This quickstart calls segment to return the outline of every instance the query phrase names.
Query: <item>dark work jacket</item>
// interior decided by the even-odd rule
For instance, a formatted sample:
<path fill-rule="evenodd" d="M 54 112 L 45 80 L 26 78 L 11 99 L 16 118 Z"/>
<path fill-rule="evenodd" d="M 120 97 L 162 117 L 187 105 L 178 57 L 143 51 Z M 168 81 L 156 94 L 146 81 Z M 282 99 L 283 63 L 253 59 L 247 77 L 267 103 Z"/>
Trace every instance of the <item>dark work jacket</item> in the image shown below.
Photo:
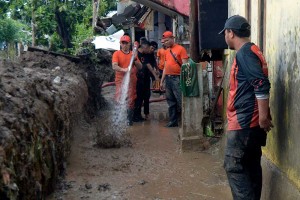
<path fill-rule="evenodd" d="M 249 42 L 243 45 L 242 47 L 237 53 L 231 68 L 230 77 L 229 95 L 228 97 L 227 108 L 228 130 L 237 130 L 259 126 L 259 119 L 258 106 L 257 102 L 256 95 L 269 95 L 270 83 L 268 77 L 268 71 L 267 64 L 263 55 L 259 48 L 254 44 Z"/>

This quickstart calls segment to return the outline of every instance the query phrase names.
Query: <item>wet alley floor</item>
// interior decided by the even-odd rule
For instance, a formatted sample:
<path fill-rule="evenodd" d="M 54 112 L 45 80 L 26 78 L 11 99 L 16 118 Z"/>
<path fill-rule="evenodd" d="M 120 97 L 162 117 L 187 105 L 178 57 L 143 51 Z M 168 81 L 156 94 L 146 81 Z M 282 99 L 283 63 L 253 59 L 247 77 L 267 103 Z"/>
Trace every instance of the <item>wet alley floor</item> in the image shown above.
<path fill-rule="evenodd" d="M 218 147 L 214 145 L 208 152 L 195 152 L 181 153 L 179 143 L 178 136 L 179 128 L 165 128 L 167 107 L 166 101 L 159 103 L 153 103 L 150 105 L 151 119 L 141 123 L 136 123 L 128 130 L 130 134 L 132 143 L 132 147 L 126 147 L 111 149 L 100 149 L 93 146 L 93 135 L 95 128 L 84 122 L 78 123 L 79 127 L 75 129 L 72 150 L 68 163 L 65 180 L 60 185 L 60 189 L 48 199 L 50 200 L 60 199 L 63 200 L 78 200 L 82 199 L 99 200 L 105 199 L 130 200 L 144 199 L 155 200 L 203 200 L 228 200 L 232 199 L 230 191 L 222 164 L 217 155 Z"/>

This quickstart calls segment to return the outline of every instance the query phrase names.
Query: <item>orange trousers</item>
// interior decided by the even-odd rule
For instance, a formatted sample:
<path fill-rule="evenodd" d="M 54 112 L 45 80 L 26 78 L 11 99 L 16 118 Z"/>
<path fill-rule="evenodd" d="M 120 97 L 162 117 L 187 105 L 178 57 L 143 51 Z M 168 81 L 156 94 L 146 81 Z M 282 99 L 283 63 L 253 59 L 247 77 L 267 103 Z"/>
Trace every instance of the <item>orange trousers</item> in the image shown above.
<path fill-rule="evenodd" d="M 135 100 L 137 96 L 136 93 L 136 87 L 137 81 L 136 77 L 131 76 L 128 88 L 127 99 L 126 98 L 127 103 L 127 107 L 130 109 L 134 109 L 135 104 Z M 116 83 L 116 87 L 115 100 L 117 103 L 121 103 L 120 102 L 122 87 L 122 80 L 116 80 L 115 85 Z"/>

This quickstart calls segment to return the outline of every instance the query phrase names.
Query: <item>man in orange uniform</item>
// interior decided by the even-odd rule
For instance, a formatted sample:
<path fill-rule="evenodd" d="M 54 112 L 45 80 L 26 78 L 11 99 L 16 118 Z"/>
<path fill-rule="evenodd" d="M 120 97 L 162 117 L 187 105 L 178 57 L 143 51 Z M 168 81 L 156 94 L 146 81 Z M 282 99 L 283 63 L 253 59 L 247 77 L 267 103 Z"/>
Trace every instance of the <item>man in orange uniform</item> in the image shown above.
<path fill-rule="evenodd" d="M 175 43 L 174 37 L 172 32 L 166 31 L 163 35 L 162 39 L 164 40 L 164 44 L 167 48 L 165 56 L 165 65 L 161 81 L 161 89 L 163 89 L 163 81 L 166 80 L 166 98 L 168 103 L 169 109 L 168 107 L 169 115 L 169 122 L 165 127 L 178 127 L 178 117 L 176 113 L 181 112 L 182 100 L 182 93 L 180 90 L 180 81 L 181 65 L 188 62 L 188 56 L 185 48 L 180 45 Z"/>
<path fill-rule="evenodd" d="M 130 50 L 130 44 L 131 40 L 129 36 L 126 35 L 122 36 L 120 40 L 121 50 L 115 51 L 112 57 L 112 67 L 114 71 L 115 69 L 115 82 L 116 86 L 115 101 L 120 102 L 121 93 L 123 78 L 124 80 L 125 73 L 127 73 L 131 58 L 133 53 Z M 128 116 L 127 114 L 128 125 L 131 126 L 133 125 L 133 115 L 134 105 L 136 97 L 136 87 L 137 79 L 136 75 L 137 71 L 136 67 L 141 68 L 141 64 L 139 60 L 135 59 L 135 60 L 131 69 L 130 74 L 130 80 L 129 84 L 127 101 L 128 103 L 128 112 L 127 110 Z"/>
<path fill-rule="evenodd" d="M 163 39 L 161 40 L 162 44 L 162 48 L 158 49 L 157 54 L 157 63 L 160 74 L 161 77 L 162 75 L 165 63 L 165 57 L 166 49 L 167 49 L 165 45 L 164 46 L 164 41 Z"/>

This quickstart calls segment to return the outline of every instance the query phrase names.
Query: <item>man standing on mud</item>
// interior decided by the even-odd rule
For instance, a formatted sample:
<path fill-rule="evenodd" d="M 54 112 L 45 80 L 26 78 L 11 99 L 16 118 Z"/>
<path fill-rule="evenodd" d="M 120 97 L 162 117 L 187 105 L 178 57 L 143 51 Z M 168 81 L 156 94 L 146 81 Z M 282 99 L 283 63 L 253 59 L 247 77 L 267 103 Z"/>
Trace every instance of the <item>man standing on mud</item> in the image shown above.
<path fill-rule="evenodd" d="M 260 164 L 262 155 L 261 146 L 265 146 L 266 142 L 266 134 L 273 126 L 271 119 L 269 107 L 269 97 L 270 83 L 268 79 L 268 71 L 267 64 L 261 51 L 256 45 L 250 42 L 250 25 L 247 20 L 243 17 L 236 15 L 227 19 L 224 28 L 219 34 L 225 34 L 225 40 L 231 50 L 236 50 L 236 56 L 233 63 L 230 74 L 230 84 L 227 108 L 227 118 L 228 122 L 227 139 L 227 143 L 225 153 L 224 167 L 228 178 L 234 200 L 259 200 L 261 196 L 262 182 L 262 169 Z"/>
<path fill-rule="evenodd" d="M 143 121 L 149 117 L 149 101 L 151 93 L 150 88 L 150 77 L 153 76 L 158 81 L 158 77 L 155 72 L 153 65 L 153 60 L 151 63 L 151 56 L 150 43 L 146 40 L 145 40 L 140 44 L 140 48 L 138 50 L 138 57 L 142 64 L 142 68 L 138 70 L 137 75 L 137 97 L 135 102 L 134 121 L 134 122 L 138 122 Z M 141 114 L 141 110 L 143 103 L 144 105 L 144 110 L 145 118 L 143 118 Z M 155 60 L 154 58 L 154 62 L 155 64 Z"/>
<path fill-rule="evenodd" d="M 182 103 L 182 93 L 180 89 L 180 81 L 181 65 L 188 62 L 188 56 L 185 48 L 180 45 L 175 43 L 175 39 L 171 31 L 165 31 L 162 38 L 167 49 L 165 53 L 165 66 L 161 80 L 160 86 L 163 91 L 163 81 L 166 80 L 166 85 L 165 83 L 166 91 L 166 97 L 169 108 L 168 107 L 169 115 L 169 122 L 165 127 L 178 127 L 178 115 L 181 111 Z"/>
<path fill-rule="evenodd" d="M 122 87 L 122 83 L 125 75 L 128 71 L 128 69 L 133 52 L 131 51 L 130 50 L 130 44 L 131 40 L 129 36 L 126 35 L 122 36 L 120 40 L 121 50 L 115 51 L 112 57 L 112 67 L 114 71 L 115 69 L 115 80 L 116 88 L 115 99 L 119 104 L 120 100 Z M 128 125 L 131 126 L 133 125 L 133 119 L 134 105 L 136 97 L 136 87 L 137 79 L 136 75 L 137 71 L 136 67 L 141 68 L 141 64 L 139 60 L 136 57 L 130 72 L 130 79 L 128 91 L 128 95 L 127 99 L 128 105 L 127 115 Z"/>

